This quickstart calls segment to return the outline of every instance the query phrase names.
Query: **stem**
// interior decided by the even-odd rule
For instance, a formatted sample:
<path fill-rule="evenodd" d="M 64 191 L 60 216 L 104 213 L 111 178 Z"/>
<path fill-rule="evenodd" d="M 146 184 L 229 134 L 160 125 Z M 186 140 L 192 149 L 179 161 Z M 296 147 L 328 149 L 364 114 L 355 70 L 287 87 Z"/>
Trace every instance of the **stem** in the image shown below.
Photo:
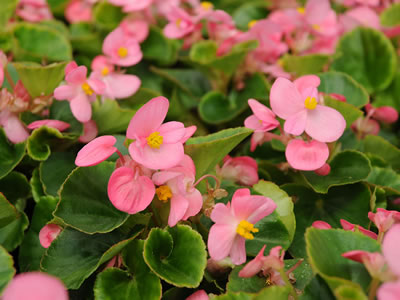
<path fill-rule="evenodd" d="M 379 286 L 380 280 L 377 278 L 373 278 L 373 280 L 372 280 L 369 292 L 368 299 L 371 300 L 375 300 L 375 296 L 376 296 L 377 289 Z"/>
<path fill-rule="evenodd" d="M 289 288 L 290 286 L 290 293 L 295 300 L 298 300 L 298 296 L 293 286 L 290 282 L 287 275 L 284 270 L 283 268 L 279 270 L 280 275 L 282 279 Z"/>
<path fill-rule="evenodd" d="M 383 231 L 379 231 L 377 239 L 378 243 L 381 244 L 384 236 L 384 232 Z"/>
<path fill-rule="evenodd" d="M 116 152 L 119 156 L 121 160 L 121 162 L 124 166 L 126 162 L 125 161 L 124 157 L 121 152 L 117 149 Z"/>
<path fill-rule="evenodd" d="M 197 180 L 193 185 L 193 187 L 196 187 L 200 182 L 208 177 L 209 177 L 213 178 L 216 182 L 215 190 L 216 189 L 218 189 L 220 185 L 220 181 L 216 176 L 209 174 L 205 174 L 207 175 L 204 175 Z"/>
<path fill-rule="evenodd" d="M 156 215 L 155 211 L 153 209 L 153 203 L 151 203 L 148 207 L 152 214 L 151 219 L 152 217 L 153 221 L 157 227 L 160 227 L 161 222 L 160 221 L 158 215 Z"/>
<path fill-rule="evenodd" d="M 11 76 L 8 71 L 7 66 L 7 64 L 4 68 L 4 74 L 12 90 L 14 90 L 15 86 L 15 85 Z"/>

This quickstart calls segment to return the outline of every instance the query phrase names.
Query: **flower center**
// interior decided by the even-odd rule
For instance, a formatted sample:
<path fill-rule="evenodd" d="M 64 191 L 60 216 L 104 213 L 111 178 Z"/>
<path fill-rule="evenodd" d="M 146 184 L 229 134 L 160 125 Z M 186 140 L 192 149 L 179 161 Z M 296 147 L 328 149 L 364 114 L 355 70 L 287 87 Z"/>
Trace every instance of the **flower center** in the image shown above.
<path fill-rule="evenodd" d="M 312 27 L 314 30 L 319 31 L 320 29 L 320 25 L 316 24 L 313 24 Z"/>
<path fill-rule="evenodd" d="M 251 20 L 248 24 L 248 28 L 251 28 L 259 21 L 255 20 Z"/>
<path fill-rule="evenodd" d="M 182 22 L 182 19 L 180 18 L 178 18 L 175 22 L 177 27 L 181 27 L 180 26 Z"/>
<path fill-rule="evenodd" d="M 104 67 L 101 72 L 102 76 L 105 76 L 109 74 L 109 70 L 108 67 Z"/>
<path fill-rule="evenodd" d="M 82 88 L 85 93 L 86 94 L 90 96 L 94 93 L 94 92 L 90 86 L 87 82 L 86 82 L 82 84 Z"/>
<path fill-rule="evenodd" d="M 255 228 L 253 224 L 245 220 L 241 220 L 236 229 L 236 232 L 244 238 L 252 240 L 254 237 L 252 233 L 255 233 L 259 231 L 259 229 Z"/>
<path fill-rule="evenodd" d="M 125 47 L 120 47 L 117 52 L 118 56 L 121 58 L 125 58 L 128 54 L 128 49 Z"/>
<path fill-rule="evenodd" d="M 317 101 L 315 97 L 312 97 L 308 96 L 305 100 L 304 104 L 306 108 L 310 110 L 314 110 L 315 109 L 317 105 Z"/>
<path fill-rule="evenodd" d="M 160 132 L 156 132 L 158 131 L 152 133 L 145 139 L 147 140 L 147 144 L 152 148 L 157 148 L 158 150 L 163 143 L 163 138 L 160 134 Z"/>
<path fill-rule="evenodd" d="M 304 15 L 305 13 L 305 8 L 303 7 L 298 7 L 297 10 L 300 14 Z"/>
<path fill-rule="evenodd" d="M 209 10 L 213 8 L 213 4 L 211 2 L 205 1 L 200 3 L 202 4 L 201 5 L 204 10 Z"/>
<path fill-rule="evenodd" d="M 172 192 L 168 185 L 162 185 L 156 189 L 156 193 L 158 197 L 159 200 L 163 202 L 167 202 L 171 197 L 172 199 Z"/>

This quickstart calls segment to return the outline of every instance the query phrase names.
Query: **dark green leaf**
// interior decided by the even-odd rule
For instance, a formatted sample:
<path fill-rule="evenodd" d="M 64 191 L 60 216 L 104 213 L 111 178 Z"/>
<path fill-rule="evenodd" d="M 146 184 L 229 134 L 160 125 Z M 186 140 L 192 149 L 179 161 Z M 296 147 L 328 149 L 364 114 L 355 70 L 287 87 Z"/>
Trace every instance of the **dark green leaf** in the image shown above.
<path fill-rule="evenodd" d="M 14 169 L 17 164 L 21 161 L 25 154 L 25 149 L 26 143 L 13 144 L 8 140 L 3 129 L 0 127 L 0 158 L 1 156 L 0 163 L 0 178 L 2 178 Z"/>
<path fill-rule="evenodd" d="M 8 282 L 12 279 L 16 271 L 13 265 L 13 259 L 11 255 L 1 246 L 0 247 L 0 296 L 2 293 L 3 289 L 7 286 Z"/>

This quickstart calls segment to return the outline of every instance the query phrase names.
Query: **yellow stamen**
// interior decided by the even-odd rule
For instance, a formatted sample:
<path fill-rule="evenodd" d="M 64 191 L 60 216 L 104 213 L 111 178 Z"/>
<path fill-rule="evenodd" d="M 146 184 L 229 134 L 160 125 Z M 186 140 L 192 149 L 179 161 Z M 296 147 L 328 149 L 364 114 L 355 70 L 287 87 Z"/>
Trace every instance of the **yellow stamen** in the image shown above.
<path fill-rule="evenodd" d="M 118 56 L 121 58 L 125 58 L 128 54 L 128 49 L 125 47 L 120 47 L 117 52 Z"/>
<path fill-rule="evenodd" d="M 94 93 L 94 92 L 88 83 L 87 84 L 86 82 L 82 84 L 82 88 L 85 93 L 86 94 L 90 96 Z"/>
<path fill-rule="evenodd" d="M 314 30 L 319 31 L 320 29 L 320 25 L 316 24 L 313 24 L 312 27 Z"/>
<path fill-rule="evenodd" d="M 308 97 L 306 98 L 304 103 L 306 108 L 310 110 L 314 110 L 315 109 L 317 105 L 317 101 L 315 97 Z"/>
<path fill-rule="evenodd" d="M 252 233 L 252 232 L 255 233 L 259 231 L 257 228 L 255 228 L 253 224 L 245 220 L 241 220 L 236 229 L 236 232 L 244 238 L 252 240 L 254 237 Z"/>
<path fill-rule="evenodd" d="M 162 185 L 156 189 L 156 193 L 160 201 L 166 202 L 170 199 L 172 198 L 172 192 L 168 185 Z"/>
<path fill-rule="evenodd" d="M 248 23 L 248 28 L 252 28 L 258 21 L 257 20 L 253 20 Z"/>
<path fill-rule="evenodd" d="M 204 10 L 209 10 L 214 8 L 212 7 L 214 7 L 212 3 L 207 1 L 203 1 L 205 2 L 201 2 L 201 5 Z"/>
<path fill-rule="evenodd" d="M 181 17 L 180 19 L 179 17 L 175 22 L 177 27 L 180 27 L 180 25 L 182 21 Z"/>
<path fill-rule="evenodd" d="M 153 132 L 146 138 L 147 142 L 147 143 L 151 148 L 155 148 L 159 149 L 160 147 L 163 143 L 163 138 L 160 134 L 160 132 Z"/>
<path fill-rule="evenodd" d="M 102 75 L 105 76 L 109 74 L 109 70 L 108 67 L 104 67 L 101 72 Z"/>
<path fill-rule="evenodd" d="M 305 13 L 305 8 L 303 7 L 298 7 L 297 10 L 300 14 L 304 15 Z"/>

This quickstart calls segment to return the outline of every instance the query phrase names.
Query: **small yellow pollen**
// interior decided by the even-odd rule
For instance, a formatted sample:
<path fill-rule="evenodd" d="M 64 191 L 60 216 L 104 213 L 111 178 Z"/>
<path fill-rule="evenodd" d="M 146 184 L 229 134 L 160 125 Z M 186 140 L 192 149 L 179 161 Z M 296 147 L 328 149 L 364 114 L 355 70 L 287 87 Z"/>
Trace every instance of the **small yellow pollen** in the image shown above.
<path fill-rule="evenodd" d="M 248 28 L 252 28 L 255 24 L 256 26 L 257 21 L 258 22 L 257 20 L 253 20 L 248 23 Z"/>
<path fill-rule="evenodd" d="M 250 240 L 254 239 L 252 232 L 255 233 L 259 231 L 257 228 L 255 228 L 253 224 L 245 220 L 241 220 L 236 229 L 236 233 L 237 233 L 243 237 Z"/>
<path fill-rule="evenodd" d="M 312 27 L 314 30 L 319 31 L 321 27 L 319 27 L 321 26 L 317 24 L 313 24 Z"/>
<path fill-rule="evenodd" d="M 109 74 L 109 70 L 108 67 L 104 67 L 101 72 L 102 76 L 107 76 Z"/>
<path fill-rule="evenodd" d="M 304 13 L 305 15 L 305 8 L 303 7 L 298 7 L 297 10 L 299 13 L 303 15 Z"/>
<path fill-rule="evenodd" d="M 158 150 L 163 143 L 163 138 L 160 134 L 160 132 L 156 132 L 158 131 L 152 133 L 145 139 L 147 140 L 147 144 L 152 148 L 157 148 Z"/>
<path fill-rule="evenodd" d="M 163 202 L 167 202 L 168 200 L 172 198 L 172 192 L 169 186 L 165 185 L 162 185 L 156 189 L 156 193 L 158 197 L 159 200 Z"/>
<path fill-rule="evenodd" d="M 316 101 L 315 97 L 307 97 L 305 100 L 304 104 L 306 108 L 310 110 L 314 110 L 316 108 L 317 104 L 317 99 Z"/>
<path fill-rule="evenodd" d="M 180 25 L 182 21 L 181 17 L 180 19 L 179 17 L 175 22 L 177 27 L 180 27 Z"/>
<path fill-rule="evenodd" d="M 118 56 L 121 58 L 125 58 L 128 54 L 128 49 L 125 47 L 120 47 L 117 52 Z"/>
<path fill-rule="evenodd" d="M 201 5 L 203 9 L 208 10 L 213 9 L 213 7 L 214 7 L 212 3 L 207 1 L 203 1 L 205 2 L 201 2 Z"/>
<path fill-rule="evenodd" d="M 94 93 L 94 92 L 90 86 L 86 81 L 85 83 L 83 83 L 81 87 L 82 87 L 82 88 L 85 93 L 86 94 L 90 96 Z"/>

